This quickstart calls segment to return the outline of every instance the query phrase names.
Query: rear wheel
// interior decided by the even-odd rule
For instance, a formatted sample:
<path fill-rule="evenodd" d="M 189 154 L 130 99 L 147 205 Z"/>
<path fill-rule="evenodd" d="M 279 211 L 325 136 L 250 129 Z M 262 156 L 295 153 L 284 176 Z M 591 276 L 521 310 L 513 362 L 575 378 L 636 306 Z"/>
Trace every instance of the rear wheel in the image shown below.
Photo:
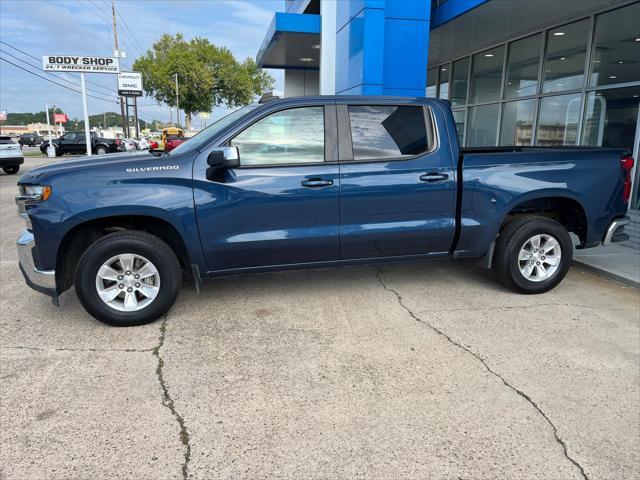
<path fill-rule="evenodd" d="M 8 167 L 3 167 L 3 170 L 6 174 L 11 175 L 16 174 L 19 170 L 20 167 L 18 166 L 6 166 Z"/>
<path fill-rule="evenodd" d="M 167 244 L 158 238 L 145 232 L 133 231 L 121 231 L 103 237 L 90 246 L 80 259 L 77 266 L 75 277 L 76 292 L 85 309 L 98 320 L 114 326 L 133 326 L 149 323 L 165 314 L 175 302 L 181 283 L 181 269 L 176 256 Z"/>
<path fill-rule="evenodd" d="M 560 223 L 547 217 L 527 216 L 514 220 L 505 227 L 498 238 L 495 249 L 493 268 L 496 275 L 501 283 L 518 292 L 530 294 L 543 293 L 552 289 L 560 283 L 567 273 L 572 261 L 573 245 L 568 232 Z"/>

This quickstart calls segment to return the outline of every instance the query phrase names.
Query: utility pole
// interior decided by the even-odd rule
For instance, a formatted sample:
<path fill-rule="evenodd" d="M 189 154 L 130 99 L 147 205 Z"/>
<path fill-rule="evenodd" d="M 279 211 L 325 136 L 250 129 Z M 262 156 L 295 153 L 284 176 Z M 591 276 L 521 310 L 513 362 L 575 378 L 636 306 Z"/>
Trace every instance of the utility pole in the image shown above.
<path fill-rule="evenodd" d="M 179 74 L 175 73 L 175 79 L 176 99 L 176 123 L 179 128 L 180 125 L 180 117 L 179 98 L 178 79 L 178 75 Z"/>
<path fill-rule="evenodd" d="M 114 39 L 114 47 L 118 54 L 120 59 L 119 53 L 118 36 L 117 34 L 116 17 L 115 0 L 112 0 L 112 16 Z M 127 126 L 125 118 L 125 114 L 124 109 L 123 100 L 122 96 L 119 96 L 119 100 L 121 113 L 121 122 L 123 130 L 123 135 Z"/>

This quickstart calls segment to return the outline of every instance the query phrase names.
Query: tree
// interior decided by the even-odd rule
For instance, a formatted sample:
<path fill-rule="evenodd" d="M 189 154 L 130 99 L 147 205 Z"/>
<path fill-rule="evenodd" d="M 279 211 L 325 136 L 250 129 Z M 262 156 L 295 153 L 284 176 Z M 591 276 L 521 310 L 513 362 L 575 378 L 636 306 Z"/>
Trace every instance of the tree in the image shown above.
<path fill-rule="evenodd" d="M 242 62 L 238 62 L 229 49 L 211 44 L 207 39 L 198 37 L 186 41 L 181 34 L 172 35 L 163 34 L 146 53 L 134 62 L 133 69 L 142 73 L 145 94 L 171 106 L 176 106 L 175 76 L 177 73 L 179 88 L 179 107 L 185 111 L 186 127 L 190 126 L 191 114 L 199 111 L 210 112 L 214 106 L 224 105 L 234 107 L 250 103 L 256 95 L 261 95 L 273 88 L 274 80 L 269 74 L 260 69 L 252 59 L 248 58 Z"/>
<path fill-rule="evenodd" d="M 25 125 L 33 123 L 46 123 L 46 113 L 44 110 L 39 112 L 33 113 L 7 113 L 7 119 L 6 124 L 13 125 Z M 53 113 L 64 113 L 60 108 L 50 108 L 50 121 L 53 125 Z"/>

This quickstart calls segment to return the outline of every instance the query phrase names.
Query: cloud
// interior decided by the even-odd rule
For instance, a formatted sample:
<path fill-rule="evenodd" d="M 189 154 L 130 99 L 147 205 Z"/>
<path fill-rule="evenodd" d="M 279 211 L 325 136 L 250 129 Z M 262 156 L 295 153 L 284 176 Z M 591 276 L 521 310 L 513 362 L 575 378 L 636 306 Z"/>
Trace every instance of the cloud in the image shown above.
<path fill-rule="evenodd" d="M 182 33 L 188 38 L 196 36 L 207 38 L 214 44 L 229 48 L 237 58 L 255 57 L 275 11 L 283 9 L 283 0 L 194 0 L 126 0 L 115 0 L 119 12 L 118 25 L 121 47 L 127 50 L 126 68 L 163 33 Z M 47 54 L 111 55 L 113 47 L 113 35 L 110 22 L 110 2 L 103 0 L 60 0 L 55 2 L 38 0 L 23 1 L 15 0 L 0 0 L 0 39 L 37 57 Z M 10 111 L 41 111 L 45 102 L 56 103 L 73 116 L 82 116 L 80 95 L 23 72 L 4 62 L 0 62 L 0 105 Z M 97 96 L 115 96 L 116 84 L 115 77 L 108 75 L 88 75 L 87 80 L 107 87 L 112 93 L 88 83 Z M 150 105 L 140 109 L 141 115 L 166 120 L 170 117 L 167 105 L 153 105 L 153 100 L 146 97 L 139 100 L 141 104 Z M 119 110 L 117 105 L 89 98 L 90 114 Z M 277 81 L 275 91 L 283 91 L 283 71 L 271 71 Z M 40 62 L 3 46 L 6 50 L 34 64 Z M 78 75 L 64 75 L 67 79 L 79 85 Z M 216 115 L 223 109 L 215 109 Z"/>

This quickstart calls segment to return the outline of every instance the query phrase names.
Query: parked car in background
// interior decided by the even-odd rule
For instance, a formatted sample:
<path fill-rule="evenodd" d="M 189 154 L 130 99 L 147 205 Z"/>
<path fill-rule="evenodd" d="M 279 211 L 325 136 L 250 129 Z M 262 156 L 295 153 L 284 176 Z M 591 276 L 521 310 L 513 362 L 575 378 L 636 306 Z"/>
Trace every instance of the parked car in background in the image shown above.
<path fill-rule="evenodd" d="M 20 145 L 13 140 L 10 136 L 0 136 L 0 166 L 6 174 L 15 174 L 19 171 L 20 167 L 24 162 L 24 157 Z"/>
<path fill-rule="evenodd" d="M 25 133 L 20 136 L 18 142 L 22 146 L 28 146 L 32 147 L 41 144 L 45 137 L 37 133 Z"/>
<path fill-rule="evenodd" d="M 137 146 L 139 150 L 148 150 L 150 147 L 150 143 L 148 139 L 144 137 L 142 137 L 138 140 L 137 141 Z"/>
<path fill-rule="evenodd" d="M 187 138 L 183 136 L 173 135 L 168 135 L 166 138 L 164 145 L 164 150 L 167 152 L 171 151 L 183 143 L 187 141 Z"/>
<path fill-rule="evenodd" d="M 52 140 L 56 156 L 60 156 L 66 154 L 85 154 L 87 153 L 85 132 L 68 132 L 56 139 Z M 97 155 L 101 155 L 125 151 L 122 141 L 119 139 L 111 139 L 99 137 L 96 132 L 91 132 L 92 154 Z M 46 154 L 49 141 L 45 139 L 40 146 L 40 149 L 43 154 Z"/>
<path fill-rule="evenodd" d="M 20 265 L 28 285 L 55 298 L 73 285 L 85 309 L 100 321 L 119 326 L 139 325 L 161 317 L 177 298 L 183 271 L 191 274 L 197 288 L 203 278 L 295 268 L 439 258 L 474 258 L 508 288 L 526 294 L 545 293 L 560 283 L 570 268 L 574 247 L 569 231 L 578 236 L 580 249 L 625 240 L 633 161 L 624 148 L 559 148 L 505 147 L 461 150 L 450 104 L 444 100 L 400 97 L 325 96 L 292 98 L 244 107 L 221 119 L 163 157 L 136 154 L 76 161 L 73 165 L 48 165 L 31 170 L 19 180 L 18 206 L 28 225 L 18 242 Z"/>
<path fill-rule="evenodd" d="M 137 150 L 136 144 L 135 140 L 127 138 L 124 138 L 120 140 L 123 142 L 125 152 L 126 151 L 133 151 Z"/>
<path fill-rule="evenodd" d="M 162 130 L 162 148 L 166 151 L 171 151 L 186 140 L 184 135 L 184 131 L 180 128 L 174 127 L 169 127 Z"/>

